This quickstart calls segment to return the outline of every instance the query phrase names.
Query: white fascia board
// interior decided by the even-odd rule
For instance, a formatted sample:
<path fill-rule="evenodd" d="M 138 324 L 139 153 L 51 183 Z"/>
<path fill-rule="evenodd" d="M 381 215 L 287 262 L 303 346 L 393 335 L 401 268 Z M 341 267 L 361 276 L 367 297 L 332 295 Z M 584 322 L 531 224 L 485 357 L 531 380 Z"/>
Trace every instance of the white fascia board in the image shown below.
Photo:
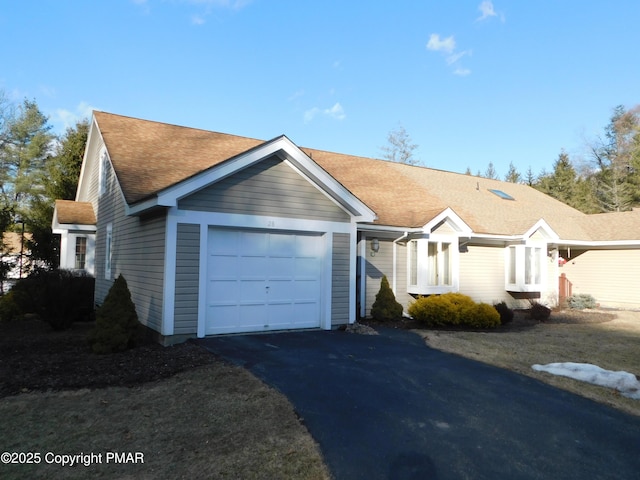
<path fill-rule="evenodd" d="M 571 240 L 558 240 L 555 244 L 559 247 L 583 248 L 588 250 L 593 249 L 640 249 L 640 240 L 625 240 L 603 241 L 593 241 Z"/>
<path fill-rule="evenodd" d="M 357 229 L 360 232 L 390 232 L 397 233 L 395 232 L 408 233 L 422 233 L 424 228 L 412 228 L 393 226 L 382 225 L 372 224 L 358 224 Z"/>
<path fill-rule="evenodd" d="M 300 170 L 312 181 L 319 184 L 322 190 L 330 193 L 330 197 L 340 205 L 347 208 L 357 221 L 374 221 L 376 217 L 375 213 L 312 160 L 285 136 L 281 136 L 222 163 L 166 189 L 154 197 L 131 206 L 127 205 L 127 215 L 134 215 L 156 206 L 175 207 L 180 199 L 193 193 L 256 163 L 269 156 L 283 152 L 290 164 Z"/>
<path fill-rule="evenodd" d="M 549 225 L 544 219 L 540 219 L 528 230 L 523 234 L 524 238 L 530 238 L 537 230 L 542 229 L 549 240 L 554 241 L 559 240 L 559 236 Z"/>
<path fill-rule="evenodd" d="M 92 119 L 90 125 L 86 144 L 83 157 L 83 161 L 81 165 L 81 169 L 79 177 L 78 184 L 76 191 L 75 201 L 81 201 L 81 193 L 86 181 L 90 180 L 85 179 L 88 159 L 88 153 L 90 150 L 90 146 L 96 141 L 94 136 L 96 136 L 104 142 L 96 120 L 94 115 L 92 115 Z"/>
<path fill-rule="evenodd" d="M 71 231 L 83 231 L 89 233 L 96 233 L 96 225 L 72 224 L 58 224 L 52 227 L 52 233 L 59 233 Z"/>
<path fill-rule="evenodd" d="M 470 236 L 473 232 L 471 228 L 449 207 L 448 207 L 422 227 L 425 232 L 430 233 L 433 228 L 441 222 L 448 219 L 453 226 L 458 232 L 462 236 Z"/>

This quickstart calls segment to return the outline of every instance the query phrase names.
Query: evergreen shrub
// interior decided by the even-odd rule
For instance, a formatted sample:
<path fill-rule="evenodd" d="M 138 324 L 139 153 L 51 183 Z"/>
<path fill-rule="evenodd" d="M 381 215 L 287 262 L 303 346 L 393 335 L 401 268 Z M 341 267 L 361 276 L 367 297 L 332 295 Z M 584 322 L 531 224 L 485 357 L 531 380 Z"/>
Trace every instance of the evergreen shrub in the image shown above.
<path fill-rule="evenodd" d="M 535 320 L 541 321 L 545 321 L 549 319 L 551 313 L 551 309 L 542 304 L 537 302 L 533 302 L 529 311 L 530 317 Z"/>
<path fill-rule="evenodd" d="M 568 304 L 569 308 L 574 309 L 592 309 L 598 307 L 595 299 L 592 295 L 588 294 L 576 294 L 568 298 Z"/>
<path fill-rule="evenodd" d="M 387 277 L 383 275 L 381 282 L 380 289 L 372 306 L 371 314 L 374 319 L 380 321 L 389 321 L 399 319 L 402 317 L 403 309 L 402 305 L 396 301 L 395 295 L 390 287 Z"/>
<path fill-rule="evenodd" d="M 506 302 L 502 301 L 493 305 L 493 306 L 498 312 L 500 316 L 500 321 L 502 325 L 508 324 L 513 321 L 514 317 L 514 313 L 513 309 L 509 308 Z"/>
<path fill-rule="evenodd" d="M 36 270 L 27 277 L 18 281 L 10 291 L 11 295 L 10 300 L 16 303 L 14 313 L 18 312 L 18 316 L 30 313 L 36 314 L 55 330 L 64 330 L 70 327 L 74 322 L 92 319 L 95 279 L 85 273 L 75 272 L 69 270 L 57 269 L 55 270 Z"/>
<path fill-rule="evenodd" d="M 103 354 L 121 351 L 134 347 L 141 337 L 142 326 L 139 322 L 133 301 L 125 279 L 122 275 L 118 275 L 105 298 L 103 303 L 96 311 L 96 325 L 89 338 L 92 349 L 95 353 Z"/>
<path fill-rule="evenodd" d="M 482 329 L 487 328 L 495 328 L 501 324 L 499 312 L 491 305 L 484 303 L 478 303 L 470 307 L 468 307 L 461 312 L 461 323 L 464 325 L 469 327 Z"/>

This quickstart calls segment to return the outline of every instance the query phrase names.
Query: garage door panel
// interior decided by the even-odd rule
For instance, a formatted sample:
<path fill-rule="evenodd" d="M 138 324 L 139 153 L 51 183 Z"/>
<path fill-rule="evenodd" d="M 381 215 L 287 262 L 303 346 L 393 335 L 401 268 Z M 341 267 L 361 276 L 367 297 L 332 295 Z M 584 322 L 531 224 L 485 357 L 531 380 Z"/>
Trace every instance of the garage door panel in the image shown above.
<path fill-rule="evenodd" d="M 209 260 L 207 273 L 209 281 L 205 330 L 207 334 L 272 330 L 278 329 L 319 327 L 321 315 L 322 237 L 318 236 L 266 231 L 233 231 L 211 228 L 209 232 Z"/>
<path fill-rule="evenodd" d="M 240 254 L 244 256 L 253 257 L 257 257 L 266 256 L 268 253 L 268 238 L 263 233 L 251 232 L 241 232 L 240 249 Z"/>

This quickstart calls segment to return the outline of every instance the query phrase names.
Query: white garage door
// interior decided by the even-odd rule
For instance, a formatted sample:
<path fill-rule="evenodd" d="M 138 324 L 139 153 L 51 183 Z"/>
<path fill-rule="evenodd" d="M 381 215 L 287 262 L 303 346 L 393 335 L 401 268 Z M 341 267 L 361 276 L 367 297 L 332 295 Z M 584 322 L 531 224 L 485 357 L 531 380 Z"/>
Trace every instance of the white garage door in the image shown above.
<path fill-rule="evenodd" d="M 319 327 L 321 306 L 322 236 L 316 235 L 210 228 L 208 237 L 207 296 L 207 306 L 205 335 L 215 334 Z"/>

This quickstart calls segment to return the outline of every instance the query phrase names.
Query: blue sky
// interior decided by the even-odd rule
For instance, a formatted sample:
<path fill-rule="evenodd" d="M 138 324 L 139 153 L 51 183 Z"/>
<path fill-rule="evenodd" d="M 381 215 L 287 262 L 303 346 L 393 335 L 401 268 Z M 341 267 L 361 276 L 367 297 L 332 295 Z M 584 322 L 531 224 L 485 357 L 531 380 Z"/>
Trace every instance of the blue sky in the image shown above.
<path fill-rule="evenodd" d="M 58 133 L 95 109 L 125 115 L 263 139 L 285 134 L 297 145 L 369 157 L 380 157 L 389 132 L 401 124 L 418 147 L 415 155 L 428 167 L 460 172 L 484 172 L 491 161 L 501 177 L 513 161 L 520 172 L 550 170 L 562 148 L 577 160 L 583 154 L 585 142 L 602 133 L 616 104 L 630 108 L 640 103 L 640 27 L 640 3 L 636 0 L 597 1 L 571 0 L 419 0 L 374 1 L 226 0 L 22 0 L 0 0 L 0 87 L 11 100 L 35 99 Z"/>

